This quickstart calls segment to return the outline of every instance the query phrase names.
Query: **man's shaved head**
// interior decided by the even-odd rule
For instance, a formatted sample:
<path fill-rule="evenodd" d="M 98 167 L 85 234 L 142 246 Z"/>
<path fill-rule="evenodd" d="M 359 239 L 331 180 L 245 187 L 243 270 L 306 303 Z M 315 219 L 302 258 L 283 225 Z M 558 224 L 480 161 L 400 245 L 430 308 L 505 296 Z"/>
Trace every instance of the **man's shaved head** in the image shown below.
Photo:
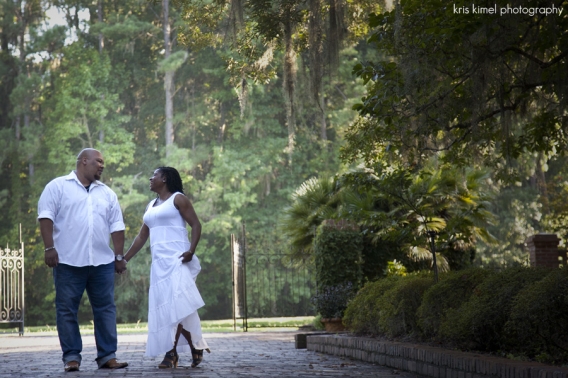
<path fill-rule="evenodd" d="M 84 158 L 91 158 L 95 153 L 99 153 L 100 155 L 100 151 L 97 150 L 92 148 L 86 148 L 82 150 L 81 150 L 79 154 L 77 156 L 77 164 Z"/>
<path fill-rule="evenodd" d="M 89 183 L 96 180 L 100 180 L 104 167 L 104 161 L 101 152 L 95 149 L 91 148 L 85 148 L 77 155 L 76 168 L 76 172 L 81 182 L 85 181 L 85 182 Z"/>

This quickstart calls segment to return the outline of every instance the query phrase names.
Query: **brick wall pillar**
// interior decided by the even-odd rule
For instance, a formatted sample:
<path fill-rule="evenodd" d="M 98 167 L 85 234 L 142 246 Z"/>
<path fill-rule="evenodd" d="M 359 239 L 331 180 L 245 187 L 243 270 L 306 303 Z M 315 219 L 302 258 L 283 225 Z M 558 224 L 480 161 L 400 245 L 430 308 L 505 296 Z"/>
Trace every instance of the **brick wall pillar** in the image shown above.
<path fill-rule="evenodd" d="M 556 234 L 537 234 L 527 238 L 526 243 L 530 257 L 530 262 L 531 266 L 555 268 L 559 268 L 559 254 L 558 245 L 560 240 Z"/>

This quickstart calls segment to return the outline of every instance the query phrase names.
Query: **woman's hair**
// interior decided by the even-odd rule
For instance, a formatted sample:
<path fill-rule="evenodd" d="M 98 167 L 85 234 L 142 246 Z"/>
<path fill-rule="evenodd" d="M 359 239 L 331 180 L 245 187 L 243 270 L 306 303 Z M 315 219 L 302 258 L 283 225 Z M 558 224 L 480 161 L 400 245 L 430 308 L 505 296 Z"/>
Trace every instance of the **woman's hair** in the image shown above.
<path fill-rule="evenodd" d="M 183 186 L 181 178 L 178 171 L 174 168 L 170 167 L 159 167 L 158 169 L 166 181 L 166 185 L 169 191 L 172 193 L 178 192 L 183 193 Z"/>

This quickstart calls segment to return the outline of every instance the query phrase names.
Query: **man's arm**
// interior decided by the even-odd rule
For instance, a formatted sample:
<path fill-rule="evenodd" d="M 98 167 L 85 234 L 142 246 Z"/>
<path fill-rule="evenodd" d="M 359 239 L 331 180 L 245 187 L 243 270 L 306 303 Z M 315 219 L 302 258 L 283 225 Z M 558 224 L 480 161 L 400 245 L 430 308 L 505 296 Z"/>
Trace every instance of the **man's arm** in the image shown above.
<path fill-rule="evenodd" d="M 125 241 L 124 230 L 111 233 L 111 237 L 113 242 L 115 256 L 118 255 L 123 255 L 124 243 Z M 115 272 L 121 274 L 126 270 L 126 263 L 124 260 L 120 261 L 115 261 Z"/>
<path fill-rule="evenodd" d="M 48 218 L 39 218 L 40 227 L 40 231 L 44 244 L 45 253 L 44 254 L 44 260 L 47 266 L 52 268 L 57 266 L 59 262 L 57 250 L 54 248 L 53 233 L 53 221 Z"/>

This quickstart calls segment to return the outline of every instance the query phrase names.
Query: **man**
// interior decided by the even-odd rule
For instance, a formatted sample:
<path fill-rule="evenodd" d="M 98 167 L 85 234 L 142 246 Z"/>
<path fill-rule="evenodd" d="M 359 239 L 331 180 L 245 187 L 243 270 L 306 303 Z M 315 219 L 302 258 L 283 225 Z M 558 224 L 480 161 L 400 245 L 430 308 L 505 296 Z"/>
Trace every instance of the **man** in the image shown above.
<path fill-rule="evenodd" d="M 125 227 L 116 194 L 104 184 L 99 181 L 104 168 L 103 156 L 99 151 L 89 148 L 81 151 L 77 157 L 76 170 L 66 176 L 58 177 L 47 184 L 39 200 L 38 207 L 38 216 L 41 234 L 45 249 L 45 264 L 52 268 L 56 293 L 56 321 L 63 357 L 64 371 L 78 371 L 81 363 L 82 341 L 77 316 L 81 298 L 86 289 L 92 307 L 94 322 L 94 331 L 97 348 L 97 363 L 99 368 L 114 369 L 129 366 L 126 362 L 117 362 L 115 354 L 117 347 L 116 310 L 114 299 L 114 273 L 123 273 L 126 269 L 126 263 L 122 256 L 124 244 L 124 231 Z M 109 247 L 109 234 L 112 239 L 114 251 Z"/>

